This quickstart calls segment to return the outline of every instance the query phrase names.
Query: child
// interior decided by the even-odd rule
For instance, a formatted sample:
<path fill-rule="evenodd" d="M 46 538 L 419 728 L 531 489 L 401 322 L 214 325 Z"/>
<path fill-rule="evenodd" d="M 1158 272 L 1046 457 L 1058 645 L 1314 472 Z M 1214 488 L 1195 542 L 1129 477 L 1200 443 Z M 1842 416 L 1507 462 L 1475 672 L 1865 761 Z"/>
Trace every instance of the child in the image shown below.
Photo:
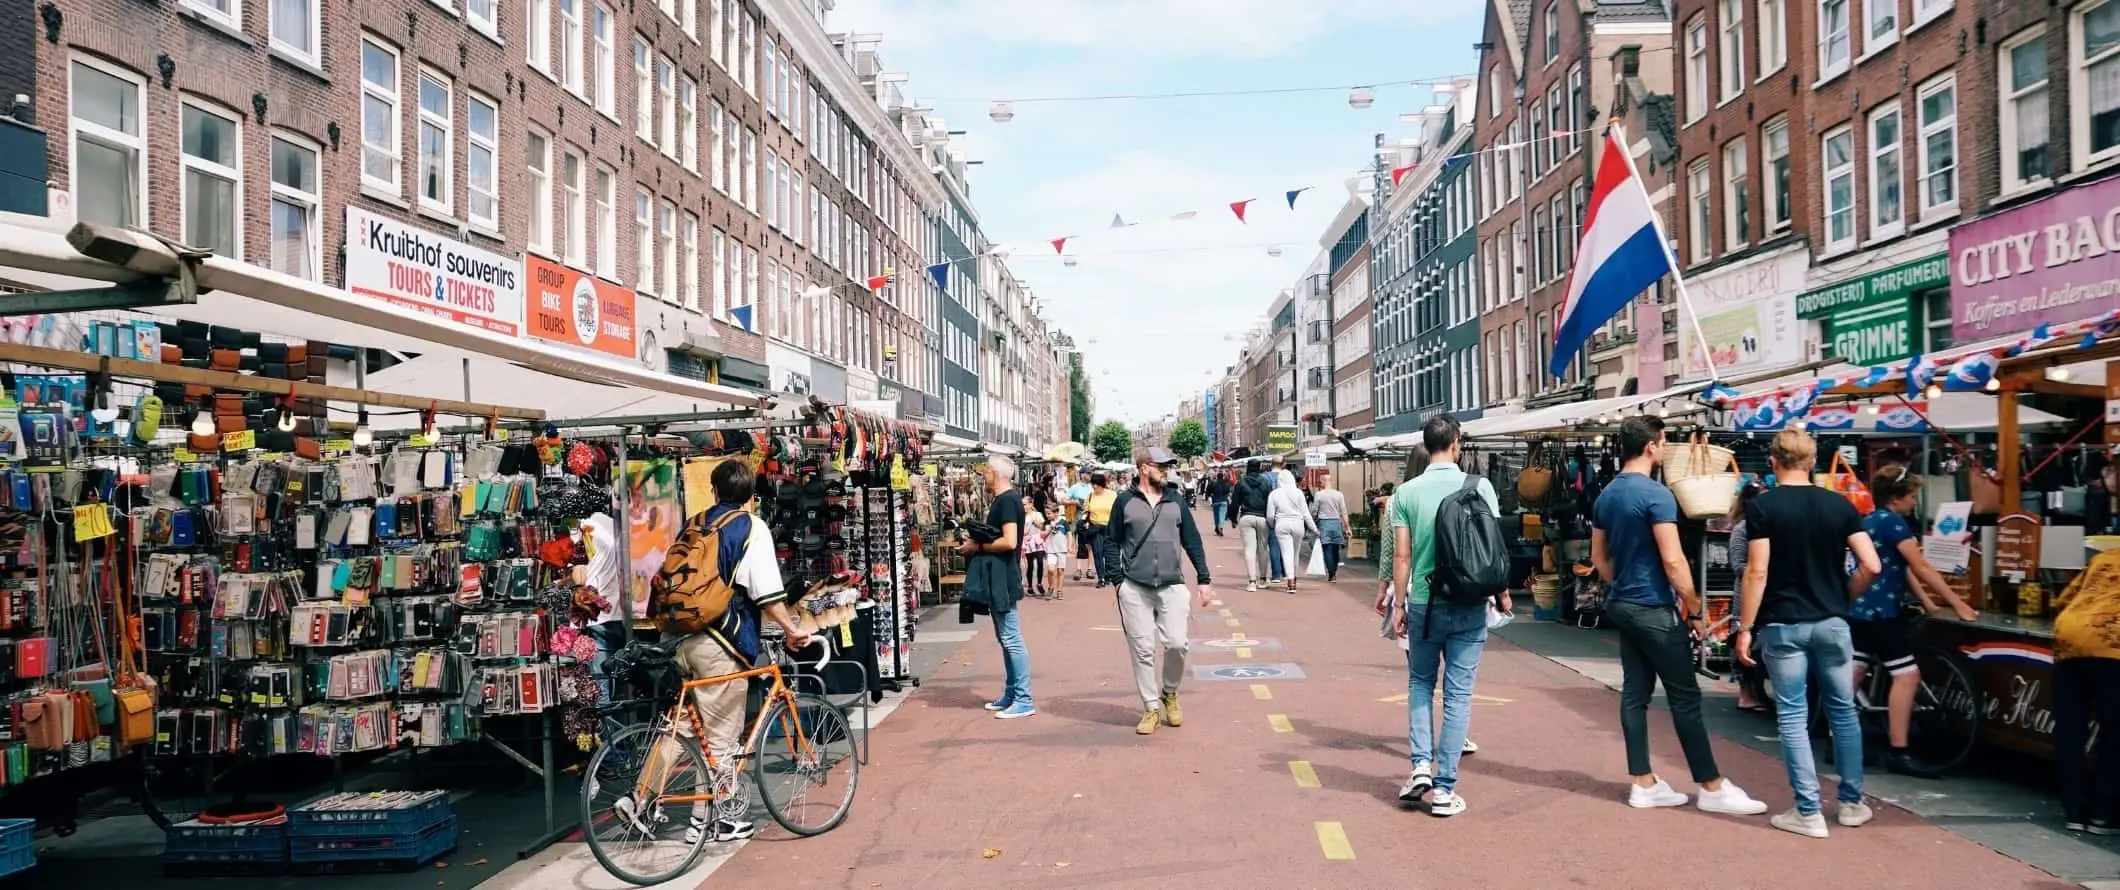
<path fill-rule="evenodd" d="M 1047 540 L 1049 536 L 1044 526 L 1044 518 L 1042 514 L 1034 510 L 1027 515 L 1026 524 L 1029 530 L 1021 543 L 1025 562 L 1024 576 L 1027 596 L 1044 597 L 1051 595 L 1044 582 Z"/>
<path fill-rule="evenodd" d="M 1065 520 L 1056 521 L 1045 542 L 1046 568 L 1045 589 L 1051 598 L 1057 600 L 1063 598 L 1062 591 L 1065 585 L 1069 543 L 1068 537 L 1069 525 Z"/>

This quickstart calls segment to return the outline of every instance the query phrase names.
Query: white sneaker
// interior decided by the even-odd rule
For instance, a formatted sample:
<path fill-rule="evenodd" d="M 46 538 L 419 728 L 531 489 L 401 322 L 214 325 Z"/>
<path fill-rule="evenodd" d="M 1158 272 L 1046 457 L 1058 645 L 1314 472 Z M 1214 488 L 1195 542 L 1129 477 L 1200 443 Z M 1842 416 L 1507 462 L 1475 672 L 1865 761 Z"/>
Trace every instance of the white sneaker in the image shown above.
<path fill-rule="evenodd" d="M 1823 839 L 1828 837 L 1828 829 L 1822 814 L 1803 815 L 1792 809 L 1773 816 L 1770 823 L 1776 828 L 1804 836 Z"/>
<path fill-rule="evenodd" d="M 1871 821 L 1875 817 L 1872 809 L 1864 803 L 1855 803 L 1843 803 L 1838 807 L 1837 820 L 1844 827 L 1859 827 Z"/>
<path fill-rule="evenodd" d="M 1461 755 L 1472 755 L 1477 754 L 1479 747 L 1475 742 L 1468 738 L 1464 743 L 1461 749 Z"/>
<path fill-rule="evenodd" d="M 1683 806 L 1690 801 L 1687 795 L 1677 792 L 1662 779 L 1658 779 L 1652 786 L 1642 786 L 1637 783 L 1631 783 L 1628 798 L 1628 806 L 1640 809 Z"/>
<path fill-rule="evenodd" d="M 1430 795 L 1430 815 L 1439 818 L 1444 818 L 1457 815 L 1466 811 L 1467 807 L 1465 799 L 1451 791 L 1436 790 Z"/>
<path fill-rule="evenodd" d="M 1407 804 L 1416 803 L 1433 788 L 1432 767 L 1428 762 L 1422 761 L 1415 765 L 1411 773 L 1399 790 L 1399 801 Z"/>
<path fill-rule="evenodd" d="M 1719 789 L 1711 791 L 1704 788 L 1698 793 L 1697 805 L 1702 811 L 1729 815 L 1757 815 L 1767 811 L 1769 805 L 1750 797 L 1739 787 L 1725 777 Z"/>
<path fill-rule="evenodd" d="M 1246 590 L 1249 592 L 1256 592 L 1258 588 L 1257 581 L 1251 581 L 1247 583 Z"/>

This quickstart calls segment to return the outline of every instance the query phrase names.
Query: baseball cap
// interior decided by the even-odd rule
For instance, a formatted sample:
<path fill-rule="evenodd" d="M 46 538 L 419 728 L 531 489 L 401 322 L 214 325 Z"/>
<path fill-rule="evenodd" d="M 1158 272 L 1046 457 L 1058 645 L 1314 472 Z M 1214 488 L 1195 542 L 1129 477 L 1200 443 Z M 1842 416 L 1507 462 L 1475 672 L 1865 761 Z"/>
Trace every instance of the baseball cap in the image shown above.
<path fill-rule="evenodd" d="M 1153 446 L 1147 449 L 1145 456 L 1139 463 L 1152 464 L 1164 466 L 1170 466 L 1178 463 L 1178 458 L 1165 448 Z"/>

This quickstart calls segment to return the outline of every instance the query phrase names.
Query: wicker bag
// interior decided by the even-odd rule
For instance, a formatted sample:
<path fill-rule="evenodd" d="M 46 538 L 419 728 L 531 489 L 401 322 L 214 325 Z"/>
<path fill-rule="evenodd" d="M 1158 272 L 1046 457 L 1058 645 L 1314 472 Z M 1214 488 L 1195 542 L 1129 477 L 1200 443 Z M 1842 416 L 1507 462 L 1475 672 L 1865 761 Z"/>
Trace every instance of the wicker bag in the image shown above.
<path fill-rule="evenodd" d="M 1518 476 L 1516 482 L 1516 491 L 1520 505 L 1526 508 L 1533 508 L 1544 506 L 1554 487 L 1556 473 L 1548 458 L 1545 442 L 1536 440 L 1530 447 L 1525 466 Z"/>
<path fill-rule="evenodd" d="M 1666 450 L 1661 463 L 1663 480 L 1670 486 L 1695 475 L 1714 472 L 1735 462 L 1734 452 L 1725 447 L 1708 443 L 1704 433 L 1696 432 L 1686 447 Z"/>
<path fill-rule="evenodd" d="M 1710 463 L 1717 456 L 1710 453 L 1711 446 L 1702 441 L 1695 441 L 1682 450 L 1688 453 L 1689 467 L 1693 472 L 1675 481 L 1667 480 L 1683 515 L 1691 519 L 1704 519 L 1727 515 L 1736 501 L 1741 480 L 1734 454 L 1727 449 L 1720 449 L 1720 463 Z M 1676 452 L 1666 455 L 1666 466 Z M 1719 471 L 1709 472 L 1707 467 L 1717 467 Z"/>

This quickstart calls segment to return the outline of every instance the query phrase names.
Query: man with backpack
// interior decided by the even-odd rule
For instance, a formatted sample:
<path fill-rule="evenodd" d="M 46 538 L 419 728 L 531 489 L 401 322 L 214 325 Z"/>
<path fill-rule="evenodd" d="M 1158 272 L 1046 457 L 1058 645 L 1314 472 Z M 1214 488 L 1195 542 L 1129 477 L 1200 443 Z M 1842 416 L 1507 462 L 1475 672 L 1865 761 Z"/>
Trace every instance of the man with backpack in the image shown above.
<path fill-rule="evenodd" d="M 1136 485 L 1116 496 L 1104 563 L 1116 588 L 1122 628 L 1132 651 L 1134 680 L 1145 709 L 1137 725 L 1137 734 L 1153 734 L 1160 725 L 1180 727 L 1183 720 L 1177 695 L 1189 647 L 1188 626 L 1191 607 L 1205 608 L 1212 598 L 1209 567 L 1192 513 L 1176 502 L 1179 488 L 1164 477 L 1178 459 L 1165 448 L 1151 446 L 1140 460 Z M 1191 560 L 1199 590 L 1189 593 L 1182 581 L 1182 559 Z M 1161 636 L 1163 659 L 1160 684 L 1156 673 L 1155 642 Z"/>
<path fill-rule="evenodd" d="M 1459 424 L 1449 414 L 1439 414 L 1423 425 L 1422 438 L 1431 461 L 1419 476 L 1400 485 L 1392 497 L 1393 579 L 1404 579 L 1404 588 L 1393 607 L 1393 633 L 1407 639 L 1409 682 L 1409 722 L 1412 771 L 1399 790 L 1400 802 L 1413 805 L 1427 795 L 1431 816 L 1450 817 L 1466 811 L 1466 801 L 1456 793 L 1457 768 L 1469 730 L 1471 695 L 1487 632 L 1490 600 L 1505 614 L 1513 607 L 1507 592 L 1508 550 L 1501 534 L 1495 490 L 1485 478 L 1466 474 L 1458 465 L 1461 453 Z M 1443 688 L 1440 738 L 1435 728 L 1434 701 L 1439 672 Z"/>
<path fill-rule="evenodd" d="M 684 637 L 676 649 L 676 662 L 692 680 L 728 675 L 753 667 L 760 654 L 761 618 L 770 619 L 784 630 L 788 651 L 799 651 L 812 645 L 812 635 L 798 626 L 787 608 L 785 591 L 768 525 L 749 512 L 755 491 L 755 471 L 743 460 L 726 460 L 715 466 L 709 478 L 717 503 L 691 521 L 670 548 L 650 591 L 649 616 L 666 635 Z M 708 753 L 730 774 L 701 778 L 723 790 L 736 788 L 735 765 L 741 761 L 748 683 L 726 681 L 692 690 Z M 710 803 L 694 803 L 685 840 L 695 844 L 702 835 L 718 842 L 745 839 L 757 833 L 754 822 L 709 818 Z"/>

